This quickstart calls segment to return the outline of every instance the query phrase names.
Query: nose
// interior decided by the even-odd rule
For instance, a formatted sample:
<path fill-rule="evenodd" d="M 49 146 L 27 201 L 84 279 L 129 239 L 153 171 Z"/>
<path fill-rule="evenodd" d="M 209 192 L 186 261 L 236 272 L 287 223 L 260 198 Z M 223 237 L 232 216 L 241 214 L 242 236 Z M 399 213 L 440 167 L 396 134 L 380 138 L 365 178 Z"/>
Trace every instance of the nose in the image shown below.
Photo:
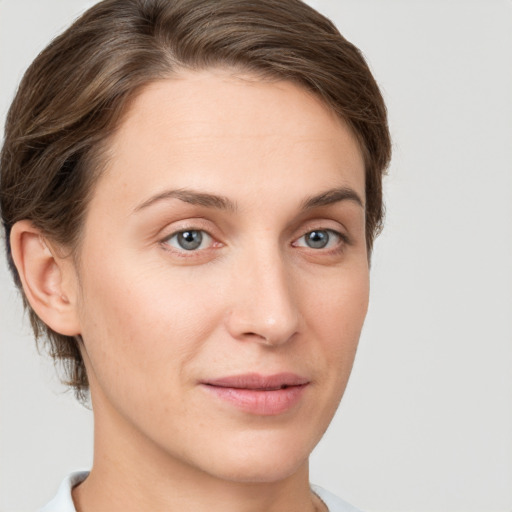
<path fill-rule="evenodd" d="M 227 314 L 227 328 L 232 337 L 239 340 L 253 341 L 270 346 L 278 346 L 287 342 L 298 332 L 300 315 L 298 310 L 292 272 L 280 255 L 278 249 L 268 251 L 260 250 L 258 254 L 252 254 L 248 257 L 240 260 L 234 270 L 231 291 L 231 307 Z"/>

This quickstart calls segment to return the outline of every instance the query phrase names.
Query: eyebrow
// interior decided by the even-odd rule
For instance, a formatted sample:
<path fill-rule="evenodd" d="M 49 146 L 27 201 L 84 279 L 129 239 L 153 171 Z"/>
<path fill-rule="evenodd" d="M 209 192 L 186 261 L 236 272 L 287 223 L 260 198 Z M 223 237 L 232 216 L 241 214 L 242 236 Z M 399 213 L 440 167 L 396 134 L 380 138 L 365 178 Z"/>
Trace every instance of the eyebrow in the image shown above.
<path fill-rule="evenodd" d="M 302 203 L 302 210 L 308 210 L 327 206 L 342 201 L 350 201 L 354 202 L 362 208 L 365 208 L 363 201 L 359 195 L 353 189 L 346 187 L 338 187 L 308 198 Z"/>
<path fill-rule="evenodd" d="M 230 211 L 236 211 L 237 205 L 227 197 L 206 193 L 199 192 L 187 189 L 178 189 L 174 190 L 169 190 L 153 196 L 143 202 L 134 209 L 134 212 L 137 212 L 163 200 L 173 199 L 177 199 L 190 204 L 204 206 L 204 207 Z"/>
<path fill-rule="evenodd" d="M 237 210 L 237 204 L 227 197 L 213 194 L 200 192 L 188 189 L 177 189 L 162 192 L 151 197 L 135 207 L 134 213 L 146 208 L 158 202 L 171 199 L 178 199 L 189 204 L 198 205 L 210 208 L 234 212 Z M 353 189 L 346 187 L 341 187 L 328 190 L 317 195 L 306 198 L 302 203 L 301 210 L 305 211 L 326 206 L 343 201 L 351 201 L 364 208 L 364 204 L 361 198 Z"/>

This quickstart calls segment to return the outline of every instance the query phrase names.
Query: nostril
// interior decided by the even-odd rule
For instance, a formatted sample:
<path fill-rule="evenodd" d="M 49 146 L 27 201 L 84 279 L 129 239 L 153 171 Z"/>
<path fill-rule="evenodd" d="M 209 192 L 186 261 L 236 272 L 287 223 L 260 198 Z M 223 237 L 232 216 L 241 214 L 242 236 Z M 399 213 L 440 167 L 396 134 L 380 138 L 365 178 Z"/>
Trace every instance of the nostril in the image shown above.
<path fill-rule="evenodd" d="M 252 332 L 247 332 L 243 334 L 244 337 L 249 338 L 255 338 L 267 344 L 272 344 L 272 343 L 271 339 L 263 334 L 262 334 L 250 331 Z"/>

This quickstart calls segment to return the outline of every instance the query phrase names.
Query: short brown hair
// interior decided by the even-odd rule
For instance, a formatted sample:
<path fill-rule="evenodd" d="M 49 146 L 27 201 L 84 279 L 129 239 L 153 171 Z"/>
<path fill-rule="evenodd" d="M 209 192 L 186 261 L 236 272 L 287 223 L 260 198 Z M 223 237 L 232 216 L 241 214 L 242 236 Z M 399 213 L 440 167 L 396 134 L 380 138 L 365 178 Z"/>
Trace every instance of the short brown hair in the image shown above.
<path fill-rule="evenodd" d="M 293 81 L 317 95 L 349 126 L 357 138 L 364 156 L 366 169 L 366 238 L 369 255 L 383 219 L 382 177 L 390 158 L 391 149 L 385 106 L 377 85 L 360 51 L 343 37 L 329 20 L 299 0 L 103 0 L 90 9 L 41 53 L 27 70 L 7 116 L 1 159 L 0 205 L 6 237 L 7 255 L 14 279 L 21 291 L 36 337 L 45 333 L 52 358 L 63 362 L 66 372 L 65 381 L 74 388 L 78 397 L 82 399 L 89 386 L 77 339 L 54 332 L 40 320 L 27 302 L 11 255 L 9 238 L 12 226 L 19 220 L 28 219 L 50 240 L 76 251 L 89 197 L 102 167 L 102 151 L 119 122 L 127 104 L 144 85 L 156 80 L 172 76 L 181 69 L 196 70 L 219 66 L 232 68 L 264 78 Z"/>

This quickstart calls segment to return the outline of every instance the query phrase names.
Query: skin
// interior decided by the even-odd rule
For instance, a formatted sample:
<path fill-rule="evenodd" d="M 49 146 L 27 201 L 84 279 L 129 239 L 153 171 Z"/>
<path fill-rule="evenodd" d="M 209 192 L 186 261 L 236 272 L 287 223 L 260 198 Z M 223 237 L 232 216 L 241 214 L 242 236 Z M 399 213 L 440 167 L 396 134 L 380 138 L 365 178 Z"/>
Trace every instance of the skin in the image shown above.
<path fill-rule="evenodd" d="M 362 154 L 352 133 L 321 101 L 293 83 L 264 81 L 223 70 L 181 73 L 180 77 L 149 84 L 132 104 L 111 143 L 109 164 L 95 187 L 86 218 L 78 263 L 63 257 L 26 222 L 13 228 L 13 248 L 30 302 L 44 320 L 60 332 L 81 335 L 95 418 L 95 455 L 91 475 L 72 492 L 78 511 L 109 510 L 251 511 L 311 511 L 324 506 L 309 492 L 308 457 L 333 417 L 347 383 L 368 304 L 368 257 L 365 244 L 364 169 Z M 244 411 L 210 394 L 201 381 L 246 373 L 273 374 L 290 371 L 309 380 L 297 404 L 279 415 L 260 415 Z M 176 233 L 185 230 L 203 230 L 203 244 L 196 250 L 181 249 Z M 325 248 L 309 247 L 307 233 L 317 230 L 330 237 Z M 200 195 L 222 196 L 223 204 Z M 331 190 L 330 200 L 317 200 Z M 38 297 L 45 297 L 46 306 L 38 305 Z"/>

